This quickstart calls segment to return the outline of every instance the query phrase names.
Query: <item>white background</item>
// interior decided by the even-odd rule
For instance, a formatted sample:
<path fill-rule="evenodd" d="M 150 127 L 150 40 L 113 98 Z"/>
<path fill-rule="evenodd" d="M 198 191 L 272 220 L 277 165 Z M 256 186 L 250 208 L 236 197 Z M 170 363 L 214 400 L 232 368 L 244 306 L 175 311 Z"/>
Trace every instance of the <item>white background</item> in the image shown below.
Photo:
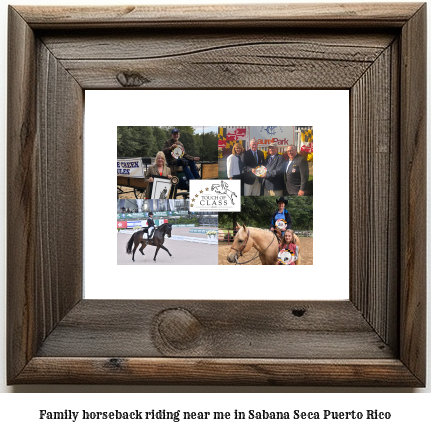
<path fill-rule="evenodd" d="M 133 424 L 109 422 L 87 424 L 62 422 L 41 422 L 37 420 L 39 409 L 63 410 L 68 409 L 106 410 L 111 409 L 160 409 L 204 410 L 265 409 L 284 410 L 301 409 L 310 411 L 328 409 L 356 410 L 377 408 L 383 411 L 390 410 L 394 413 L 393 420 L 387 423 L 381 421 L 353 422 L 319 422 L 285 423 L 249 422 L 246 426 L 252 430 L 266 428 L 285 431 L 292 427 L 302 426 L 306 431 L 318 429 L 328 431 L 349 429 L 353 431 L 366 429 L 371 431 L 394 430 L 407 430 L 413 427 L 426 429 L 430 422 L 429 415 L 431 384 L 425 390 L 370 388 L 294 388 L 252 387 L 241 388 L 229 386 L 216 388 L 212 387 L 110 386 L 48 385 L 19 386 L 6 387 L 5 379 L 5 264 L 2 260 L 0 269 L 2 282 L 0 304 L 2 310 L 0 355 L 1 373 L 0 391 L 21 394 L 0 394 L 0 426 L 5 430 L 26 428 L 33 430 L 79 430 L 93 430 L 96 425 L 102 426 L 105 431 L 125 427 L 129 430 L 144 430 L 146 423 Z M 3 84 L 0 88 L 1 100 L 5 102 L 6 88 L 6 56 L 7 10 L 6 3 L 1 4 L 1 44 L 2 54 L 0 71 Z M 14 4 L 96 4 L 100 5 L 121 3 L 119 0 L 49 1 L 14 0 Z M 193 423 L 193 428 L 226 429 L 238 430 L 238 423 L 218 423 L 214 421 L 210 423 Z M 6 102 L 0 105 L 0 127 L 3 133 L 1 144 L 5 150 L 5 116 Z M 191 423 L 175 424 L 167 423 L 149 425 L 173 429 L 184 428 L 191 429 Z M 0 238 L 5 248 L 5 226 L 3 222 L 0 232 Z M 428 359 L 431 359 L 430 342 L 431 327 L 428 323 Z M 124 392 L 129 394 L 105 394 L 94 396 L 90 392 Z M 5 210 L 6 188 L 0 191 L 0 198 Z M 0 168 L 5 172 L 6 165 L 4 156 L 0 161 Z M 252 0 L 238 1 L 234 3 L 257 3 Z M 431 375 L 428 366 L 428 383 L 431 383 Z M 140 4 L 145 2 L 136 0 L 130 3 Z M 203 0 L 189 3 L 207 3 Z M 427 394 L 409 395 L 414 392 Z M 173 1 L 157 1 L 167 4 Z M 233 392 L 254 393 L 246 394 L 237 394 Z M 430 299 L 427 311 L 431 310 Z M 227 394 L 216 394 L 212 392 L 222 392 Z M 5 222 L 5 212 L 1 220 Z M 209 3 L 221 3 L 216 0 Z"/>
<path fill-rule="evenodd" d="M 165 90 L 143 91 L 95 91 L 86 91 L 85 100 L 85 249 L 85 297 L 112 299 L 144 298 L 153 299 L 267 299 L 314 300 L 347 299 L 349 280 L 349 200 L 349 91 L 292 91 L 282 90 L 238 91 L 228 90 L 215 92 L 210 90 L 180 91 Z M 118 234 L 115 228 L 117 207 L 116 194 L 116 163 L 117 125 L 133 125 L 192 124 L 298 125 L 313 125 L 314 143 L 313 174 L 313 218 L 313 266 L 277 266 L 267 269 L 261 266 L 186 266 L 195 281 L 190 284 L 190 278 L 177 278 L 175 285 L 162 285 L 156 280 L 160 276 L 150 262 L 145 266 L 135 265 L 117 266 L 117 236 L 126 234 Z M 95 187 L 101 179 L 105 179 L 106 200 L 94 196 Z M 275 109 L 256 109 L 268 100 L 284 101 Z M 167 107 L 166 101 L 171 99 L 180 103 L 182 110 Z M 234 105 L 221 102 L 227 100 L 242 100 L 241 109 Z M 158 272 L 176 268 L 172 266 L 157 267 Z M 94 216 L 103 212 L 107 218 Z M 290 216 L 295 223 L 295 213 Z M 157 290 L 149 288 L 157 284 Z M 331 281 L 322 285 L 322 280 Z M 330 242 L 332 249 L 326 250 Z M 100 232 L 106 233 L 101 239 Z"/>

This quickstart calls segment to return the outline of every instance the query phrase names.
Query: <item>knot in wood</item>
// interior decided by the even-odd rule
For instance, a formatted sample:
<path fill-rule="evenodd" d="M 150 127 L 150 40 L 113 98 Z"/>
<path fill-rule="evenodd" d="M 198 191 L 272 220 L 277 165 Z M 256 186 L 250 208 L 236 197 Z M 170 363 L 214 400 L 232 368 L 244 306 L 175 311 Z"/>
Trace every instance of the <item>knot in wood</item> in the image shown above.
<path fill-rule="evenodd" d="M 139 87 L 146 83 L 148 83 L 151 81 L 140 74 L 141 73 L 130 71 L 124 71 L 126 72 L 122 72 L 118 73 L 116 77 L 118 82 L 124 87 Z"/>
<path fill-rule="evenodd" d="M 201 323 L 188 311 L 179 307 L 178 309 L 168 309 L 161 312 L 156 319 L 156 330 L 164 344 L 176 350 L 183 350 L 192 348 L 199 344 L 203 331 Z"/>

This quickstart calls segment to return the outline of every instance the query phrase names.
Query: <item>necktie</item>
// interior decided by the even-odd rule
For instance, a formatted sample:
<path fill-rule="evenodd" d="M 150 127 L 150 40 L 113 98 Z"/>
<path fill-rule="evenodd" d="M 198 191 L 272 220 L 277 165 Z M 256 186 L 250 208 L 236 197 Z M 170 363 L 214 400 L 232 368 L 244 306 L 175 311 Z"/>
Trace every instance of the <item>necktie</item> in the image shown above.
<path fill-rule="evenodd" d="M 258 153 L 254 152 L 254 158 L 255 156 L 256 165 L 258 163 L 257 154 Z"/>

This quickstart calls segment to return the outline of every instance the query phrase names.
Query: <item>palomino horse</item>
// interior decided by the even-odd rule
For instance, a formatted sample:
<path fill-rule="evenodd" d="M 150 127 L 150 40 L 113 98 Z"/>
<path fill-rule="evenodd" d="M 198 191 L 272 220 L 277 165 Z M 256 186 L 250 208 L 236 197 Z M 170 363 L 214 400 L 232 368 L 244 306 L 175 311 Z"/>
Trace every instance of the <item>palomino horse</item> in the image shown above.
<path fill-rule="evenodd" d="M 242 227 L 237 226 L 238 231 L 234 239 L 233 244 L 227 258 L 230 263 L 244 264 L 238 261 L 238 257 L 249 251 L 253 247 L 257 250 L 256 257 L 258 255 L 261 261 L 262 265 L 278 265 L 278 242 L 275 235 L 272 231 L 255 228 L 247 228 L 244 223 Z"/>
<path fill-rule="evenodd" d="M 155 229 L 153 237 L 150 240 L 149 245 L 157 247 L 154 257 L 154 261 L 156 261 L 156 257 L 160 248 L 164 250 L 168 253 L 171 258 L 172 256 L 167 248 L 163 246 L 164 240 L 166 234 L 169 238 L 171 237 L 172 225 L 167 223 L 165 223 Z M 147 245 L 142 235 L 148 230 L 146 228 L 142 230 L 134 233 L 129 240 L 126 247 L 126 254 L 132 254 L 132 247 L 134 243 L 134 246 L 132 258 L 132 261 L 136 261 L 134 259 L 135 252 L 139 244 L 142 244 L 139 250 L 144 257 L 145 255 L 143 251 Z"/>

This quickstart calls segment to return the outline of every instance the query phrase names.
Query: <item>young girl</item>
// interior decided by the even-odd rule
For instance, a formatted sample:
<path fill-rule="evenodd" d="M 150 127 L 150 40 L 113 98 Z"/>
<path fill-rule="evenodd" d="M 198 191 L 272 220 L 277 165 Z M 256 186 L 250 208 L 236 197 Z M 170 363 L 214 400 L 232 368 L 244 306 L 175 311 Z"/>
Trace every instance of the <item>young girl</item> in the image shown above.
<path fill-rule="evenodd" d="M 279 246 L 279 251 L 285 250 L 289 250 L 292 255 L 292 259 L 286 265 L 299 265 L 299 238 L 295 235 L 293 230 L 289 229 L 284 232 L 285 233 Z"/>

